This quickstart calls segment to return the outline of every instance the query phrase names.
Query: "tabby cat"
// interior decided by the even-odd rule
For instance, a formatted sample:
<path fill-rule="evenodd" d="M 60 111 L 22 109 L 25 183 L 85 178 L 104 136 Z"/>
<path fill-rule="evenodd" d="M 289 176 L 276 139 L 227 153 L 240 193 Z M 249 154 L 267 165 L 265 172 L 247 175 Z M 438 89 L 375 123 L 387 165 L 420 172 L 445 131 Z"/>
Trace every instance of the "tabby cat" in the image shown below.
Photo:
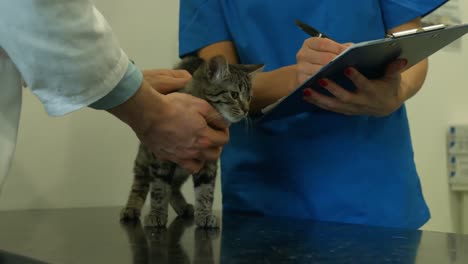
<path fill-rule="evenodd" d="M 212 213 L 212 208 L 218 163 L 216 161 L 206 162 L 204 166 L 199 172 L 192 175 L 195 193 L 195 207 L 187 202 L 181 192 L 181 187 L 191 174 L 173 162 L 158 160 L 141 142 L 134 165 L 134 179 L 126 207 L 122 209 L 120 217 L 121 221 L 129 221 L 138 220 L 148 193 L 151 187 L 150 211 L 144 222 L 145 226 L 154 227 L 165 227 L 167 222 L 169 202 L 179 216 L 194 217 L 197 226 L 207 228 L 218 228 L 218 219 Z M 197 57 L 185 57 L 175 69 L 184 69 L 192 74 L 192 79 L 180 92 L 187 93 L 205 100 L 209 103 L 228 121 L 232 123 L 240 121 L 247 116 L 252 95 L 252 77 L 264 68 L 262 64 L 228 64 L 224 56 L 219 55 L 212 58 L 207 62 Z"/>

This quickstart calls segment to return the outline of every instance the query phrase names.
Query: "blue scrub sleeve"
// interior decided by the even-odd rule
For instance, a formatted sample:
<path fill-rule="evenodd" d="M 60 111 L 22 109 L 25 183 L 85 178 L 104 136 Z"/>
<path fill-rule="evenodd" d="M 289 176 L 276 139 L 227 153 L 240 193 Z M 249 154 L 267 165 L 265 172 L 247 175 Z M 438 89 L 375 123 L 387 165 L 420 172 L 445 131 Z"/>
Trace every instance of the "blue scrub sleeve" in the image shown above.
<path fill-rule="evenodd" d="M 418 17 L 423 17 L 429 14 L 442 5 L 448 1 L 446 0 L 415 0 L 411 1 L 407 0 L 380 0 L 384 19 L 384 23 L 387 30 L 389 30 L 414 19 Z"/>
<path fill-rule="evenodd" d="M 211 44 L 222 41 L 231 40 L 231 37 L 227 28 L 220 1 L 216 0 L 181 0 L 180 3 L 179 30 L 179 56 L 182 57 L 196 52 L 200 49 Z"/>

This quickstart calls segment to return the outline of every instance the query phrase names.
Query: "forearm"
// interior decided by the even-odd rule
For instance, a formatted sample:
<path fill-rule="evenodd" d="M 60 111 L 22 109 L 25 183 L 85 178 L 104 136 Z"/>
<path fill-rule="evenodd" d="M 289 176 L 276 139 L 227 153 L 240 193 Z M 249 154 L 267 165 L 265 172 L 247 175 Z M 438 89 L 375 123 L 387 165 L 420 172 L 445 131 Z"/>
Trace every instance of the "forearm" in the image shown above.
<path fill-rule="evenodd" d="M 260 112 L 262 108 L 277 101 L 277 100 L 290 93 L 296 87 L 296 72 L 295 65 L 290 65 L 268 72 L 258 73 L 253 80 L 253 97 L 250 108 L 252 113 L 256 113 Z M 214 56 L 221 54 L 225 56 L 230 64 L 240 63 L 239 62 L 235 47 L 233 43 L 229 41 L 224 41 L 222 42 L 215 43 L 200 50 L 198 54 L 201 57 L 206 60 Z"/>
<path fill-rule="evenodd" d="M 403 102 L 407 100 L 416 94 L 421 88 L 425 80 L 428 68 L 428 61 L 429 60 L 425 59 L 402 73 L 402 77 L 400 89 L 400 97 Z"/>
<path fill-rule="evenodd" d="M 275 102 L 290 93 L 296 86 L 296 72 L 295 65 L 290 65 L 268 72 L 261 73 L 257 74 L 253 82 L 253 91 L 254 93 L 251 104 L 251 113 L 259 113 L 261 109 Z"/>
<path fill-rule="evenodd" d="M 131 127 L 138 134 L 144 134 L 150 127 L 147 116 L 148 114 L 152 114 L 151 111 L 145 111 L 146 109 L 157 108 L 157 113 L 160 114 L 166 110 L 166 103 L 163 98 L 164 96 L 155 91 L 146 81 L 142 81 L 142 83 L 134 94 L 126 101 L 116 106 L 105 110 L 107 111 Z M 147 98 L 153 98 L 150 100 Z"/>
<path fill-rule="evenodd" d="M 98 100 L 111 92 L 122 79 L 128 67 L 129 60 L 126 54 L 121 49 L 117 39 L 105 19 L 89 0 L 71 1 L 0 1 L 0 47 L 5 50 L 8 55 L 15 64 L 28 86 L 44 105 L 47 112 L 51 115 L 63 115 L 82 108 Z"/>
<path fill-rule="evenodd" d="M 141 87 L 143 80 L 143 76 L 141 72 L 131 63 L 129 63 L 126 73 L 114 89 L 106 95 L 97 101 L 89 105 L 92 108 L 100 110 L 106 110 L 112 108 L 121 104 L 128 100 L 132 96 L 136 93 L 137 90 Z"/>
<path fill-rule="evenodd" d="M 401 88 L 400 86 L 399 96 L 403 102 L 407 100 L 416 94 L 421 88 L 425 80 L 428 68 L 428 60 L 426 59 L 420 62 L 409 69 L 402 73 Z M 393 33 L 401 31 L 406 30 L 417 28 L 422 28 L 421 19 L 418 17 L 406 23 L 392 29 L 386 33 Z"/>

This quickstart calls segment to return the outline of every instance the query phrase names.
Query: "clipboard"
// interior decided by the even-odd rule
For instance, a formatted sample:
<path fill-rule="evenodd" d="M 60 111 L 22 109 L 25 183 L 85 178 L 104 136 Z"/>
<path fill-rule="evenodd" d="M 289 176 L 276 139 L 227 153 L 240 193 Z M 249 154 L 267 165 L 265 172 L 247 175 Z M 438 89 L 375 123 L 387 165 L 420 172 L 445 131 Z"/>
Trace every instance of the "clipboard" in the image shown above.
<path fill-rule="evenodd" d="M 350 66 L 354 67 L 365 76 L 369 79 L 376 79 L 382 77 L 388 64 L 398 58 L 405 58 L 408 62 L 404 69 L 405 70 L 416 64 L 464 35 L 468 32 L 468 24 L 460 24 L 451 26 L 437 25 L 394 33 L 381 39 L 357 43 L 352 45 L 326 65 L 321 68 L 317 73 L 309 78 L 296 88 L 293 92 L 274 103 L 266 107 L 262 111 L 263 115 L 257 118 L 257 122 L 264 122 L 281 119 L 305 112 L 326 111 L 303 100 L 303 88 L 310 88 L 329 96 L 334 96 L 318 84 L 317 81 L 323 78 L 331 79 L 344 88 L 353 92 L 356 88 L 352 82 L 344 74 L 344 70 Z"/>

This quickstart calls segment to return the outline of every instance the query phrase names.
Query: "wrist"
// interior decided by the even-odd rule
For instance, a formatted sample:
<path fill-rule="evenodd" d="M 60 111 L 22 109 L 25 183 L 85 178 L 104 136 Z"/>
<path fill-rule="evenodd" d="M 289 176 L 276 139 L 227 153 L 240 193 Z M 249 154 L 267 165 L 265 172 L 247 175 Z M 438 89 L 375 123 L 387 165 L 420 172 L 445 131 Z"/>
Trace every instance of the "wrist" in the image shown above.
<path fill-rule="evenodd" d="M 292 65 L 288 66 L 285 67 L 287 76 L 288 76 L 289 81 L 288 84 L 288 91 L 291 92 L 295 90 L 301 83 L 299 83 L 298 78 L 297 64 Z"/>
<path fill-rule="evenodd" d="M 296 65 L 290 65 L 268 72 L 263 72 L 257 74 L 253 81 L 254 96 L 251 105 L 251 113 L 259 113 L 261 109 L 277 101 L 292 92 L 297 86 Z"/>
<path fill-rule="evenodd" d="M 89 105 L 89 107 L 99 110 L 103 110 L 112 108 L 124 102 L 130 98 L 136 91 L 141 85 L 143 80 L 143 76 L 141 72 L 131 63 L 129 63 L 125 74 L 115 88 L 106 95 L 97 101 Z"/>
<path fill-rule="evenodd" d="M 403 79 L 402 78 L 397 94 L 397 99 L 400 104 L 402 104 L 411 97 L 412 97 L 413 93 L 412 95 L 411 91 L 415 90 L 410 86 L 408 82 Z"/>
<path fill-rule="evenodd" d="M 414 96 L 422 87 L 424 83 L 426 77 L 428 66 L 427 58 L 419 63 L 413 66 L 407 70 L 401 73 L 401 77 L 399 93 L 399 98 L 402 103 Z"/>
<path fill-rule="evenodd" d="M 149 120 L 154 119 L 153 115 L 163 115 L 164 111 L 166 111 L 167 102 L 164 96 L 156 91 L 144 80 L 133 96 L 123 103 L 113 108 L 106 110 L 110 113 L 115 116 L 128 125 L 138 134 L 144 134 L 150 127 L 151 122 Z"/>

